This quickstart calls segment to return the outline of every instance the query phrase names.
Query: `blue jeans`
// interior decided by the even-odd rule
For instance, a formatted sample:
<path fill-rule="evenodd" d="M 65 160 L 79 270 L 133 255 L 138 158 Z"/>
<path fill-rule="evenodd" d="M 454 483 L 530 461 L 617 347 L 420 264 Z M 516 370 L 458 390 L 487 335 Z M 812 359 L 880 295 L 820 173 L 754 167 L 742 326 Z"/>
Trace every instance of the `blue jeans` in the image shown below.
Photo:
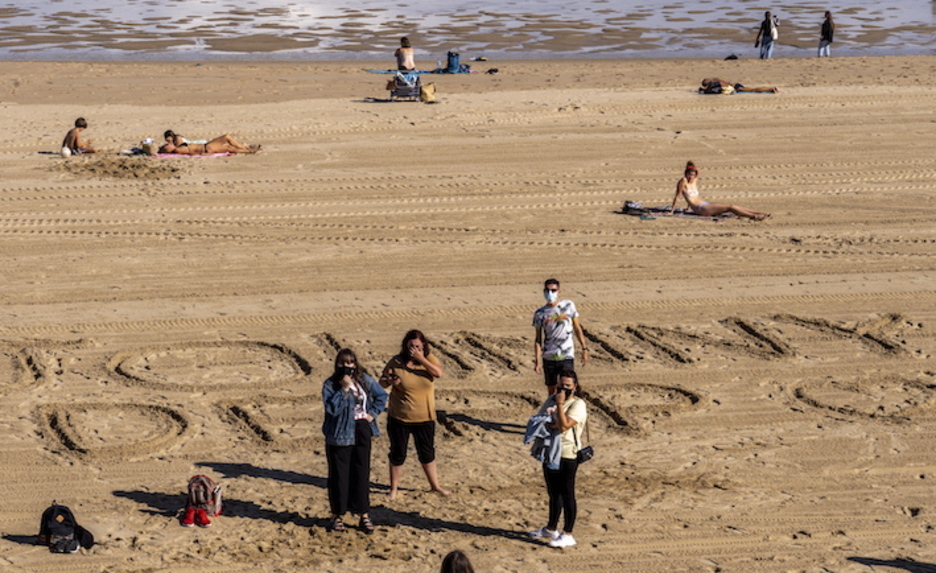
<path fill-rule="evenodd" d="M 760 49 L 760 59 L 769 59 L 772 57 L 774 45 L 773 39 L 769 37 L 765 39 L 762 39 Z"/>

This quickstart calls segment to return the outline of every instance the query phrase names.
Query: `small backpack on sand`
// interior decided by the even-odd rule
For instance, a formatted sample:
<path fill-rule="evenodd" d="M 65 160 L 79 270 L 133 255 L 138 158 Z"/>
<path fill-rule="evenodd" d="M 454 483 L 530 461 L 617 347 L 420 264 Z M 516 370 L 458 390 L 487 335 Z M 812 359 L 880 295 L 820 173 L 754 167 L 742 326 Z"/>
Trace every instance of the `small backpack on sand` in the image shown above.
<path fill-rule="evenodd" d="M 195 525 L 202 527 L 211 527 L 211 518 L 220 515 L 222 509 L 221 494 L 221 486 L 216 484 L 211 478 L 203 475 L 196 475 L 189 478 L 186 500 L 186 504 L 179 523 L 184 527 L 191 527 Z"/>
<path fill-rule="evenodd" d="M 191 477 L 188 483 L 188 494 L 186 508 L 190 507 L 197 509 L 204 510 L 209 517 L 214 517 L 220 515 L 222 510 L 222 503 L 221 486 L 216 484 L 212 479 L 204 475 L 196 475 Z"/>
<path fill-rule="evenodd" d="M 89 531 L 77 524 L 75 517 L 70 509 L 53 501 L 52 505 L 43 512 L 40 522 L 40 529 L 36 544 L 48 545 L 52 553 L 76 553 L 81 546 L 88 549 L 94 545 L 94 537 Z"/>

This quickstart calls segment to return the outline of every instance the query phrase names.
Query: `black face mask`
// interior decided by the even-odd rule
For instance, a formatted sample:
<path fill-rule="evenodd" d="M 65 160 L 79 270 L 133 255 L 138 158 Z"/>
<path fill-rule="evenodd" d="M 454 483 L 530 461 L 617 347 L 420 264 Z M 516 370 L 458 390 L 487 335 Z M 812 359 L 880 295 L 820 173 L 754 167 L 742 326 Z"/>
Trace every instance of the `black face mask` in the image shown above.
<path fill-rule="evenodd" d="M 343 378 L 345 376 L 353 376 L 354 371 L 354 367 L 343 366 L 339 366 L 336 370 L 336 374 L 339 379 Z"/>

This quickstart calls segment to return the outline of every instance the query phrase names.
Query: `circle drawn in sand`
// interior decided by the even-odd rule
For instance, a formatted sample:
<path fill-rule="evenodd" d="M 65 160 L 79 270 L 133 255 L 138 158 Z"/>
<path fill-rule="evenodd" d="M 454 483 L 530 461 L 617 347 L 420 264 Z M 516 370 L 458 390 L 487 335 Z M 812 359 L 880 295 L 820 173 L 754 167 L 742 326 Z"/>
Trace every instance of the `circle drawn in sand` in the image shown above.
<path fill-rule="evenodd" d="M 182 413 L 170 408 L 156 405 L 91 403 L 83 404 L 47 404 L 38 408 L 39 421 L 45 435 L 70 453 L 89 458 L 124 458 L 161 453 L 178 441 L 187 433 L 191 425 Z"/>
<path fill-rule="evenodd" d="M 302 378 L 311 373 L 311 368 L 306 361 L 290 349 L 277 345 L 254 342 L 220 342 L 216 343 L 191 343 L 174 346 L 144 348 L 118 354 L 109 361 L 108 368 L 126 381 L 165 390 L 204 390 L 242 386 L 252 388 L 282 384 Z"/>
<path fill-rule="evenodd" d="M 933 381 L 911 380 L 901 378 L 897 376 L 882 376 L 860 380 L 844 381 L 832 379 L 826 380 L 794 389 L 794 396 L 797 400 L 814 408 L 847 416 L 887 420 L 899 420 L 906 419 L 936 404 L 936 385 Z"/>
<path fill-rule="evenodd" d="M 217 404 L 222 418 L 244 433 L 253 441 L 280 451 L 308 450 L 314 443 L 322 441 L 321 426 L 323 410 L 320 396 L 280 397 L 259 396 L 247 401 L 228 401 Z"/>
<path fill-rule="evenodd" d="M 599 389 L 587 393 L 588 400 L 607 414 L 624 430 L 633 433 L 640 433 L 644 424 L 660 417 L 667 417 L 679 412 L 695 409 L 702 404 L 702 397 L 695 393 L 676 387 L 637 383 L 623 383 L 611 387 L 603 386 Z"/>

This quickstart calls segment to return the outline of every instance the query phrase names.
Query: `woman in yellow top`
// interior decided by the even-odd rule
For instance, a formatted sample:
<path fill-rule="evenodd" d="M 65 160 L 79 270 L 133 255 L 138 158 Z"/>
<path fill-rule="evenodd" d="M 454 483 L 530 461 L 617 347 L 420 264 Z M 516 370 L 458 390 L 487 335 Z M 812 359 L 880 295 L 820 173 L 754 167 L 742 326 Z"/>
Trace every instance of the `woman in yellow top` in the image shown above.
<path fill-rule="evenodd" d="M 387 433 L 390 441 L 390 484 L 389 499 L 394 499 L 397 493 L 410 435 L 412 435 L 419 459 L 432 491 L 446 496 L 450 493 L 439 485 L 436 468 L 434 443 L 436 418 L 434 390 L 436 380 L 442 376 L 443 371 L 438 359 L 431 353 L 430 344 L 420 330 L 410 330 L 403 338 L 400 353 L 388 362 L 379 381 L 381 385 L 389 390 Z"/>

